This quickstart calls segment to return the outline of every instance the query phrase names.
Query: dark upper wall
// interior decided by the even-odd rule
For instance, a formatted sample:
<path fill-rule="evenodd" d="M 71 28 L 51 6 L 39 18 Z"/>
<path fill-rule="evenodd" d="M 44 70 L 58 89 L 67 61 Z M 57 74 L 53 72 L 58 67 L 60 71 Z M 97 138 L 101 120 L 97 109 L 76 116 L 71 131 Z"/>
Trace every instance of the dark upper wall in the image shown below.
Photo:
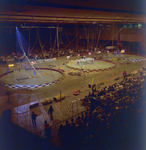
<path fill-rule="evenodd" d="M 2 3 L 5 5 L 17 4 L 21 5 L 25 5 L 42 6 L 54 7 L 67 8 L 77 9 L 94 10 L 115 12 L 119 12 L 136 13 L 146 13 L 146 8 L 145 10 L 146 2 L 145 0 L 52 0 L 15 0 L 2 0 L 0 3 Z"/>

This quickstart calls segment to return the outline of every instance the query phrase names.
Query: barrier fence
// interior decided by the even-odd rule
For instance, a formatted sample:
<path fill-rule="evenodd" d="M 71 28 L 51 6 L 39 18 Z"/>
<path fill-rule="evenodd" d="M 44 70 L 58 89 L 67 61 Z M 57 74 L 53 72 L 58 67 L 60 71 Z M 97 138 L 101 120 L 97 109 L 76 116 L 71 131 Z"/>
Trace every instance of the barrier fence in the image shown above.
<path fill-rule="evenodd" d="M 61 124 L 64 125 L 66 124 L 66 121 L 68 121 L 72 119 L 76 120 L 78 116 L 82 116 L 82 113 L 84 116 L 86 111 L 87 112 L 87 110 L 85 111 L 83 111 L 75 115 L 64 120 L 59 122 L 60 123 L 57 123 L 52 126 L 51 127 L 51 133 L 52 137 L 53 137 L 57 136 L 58 132 L 59 129 Z M 42 138 L 46 138 L 45 131 L 44 129 L 36 133 L 34 133 Z"/>

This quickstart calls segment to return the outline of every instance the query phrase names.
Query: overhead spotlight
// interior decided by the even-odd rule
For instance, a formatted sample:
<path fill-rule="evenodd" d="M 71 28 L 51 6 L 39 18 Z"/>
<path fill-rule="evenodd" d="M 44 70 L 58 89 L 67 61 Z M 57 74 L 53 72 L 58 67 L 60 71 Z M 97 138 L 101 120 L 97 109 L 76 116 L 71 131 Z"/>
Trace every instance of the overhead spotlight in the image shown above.
<path fill-rule="evenodd" d="M 138 23 L 137 27 L 140 28 L 142 28 L 142 24 Z"/>

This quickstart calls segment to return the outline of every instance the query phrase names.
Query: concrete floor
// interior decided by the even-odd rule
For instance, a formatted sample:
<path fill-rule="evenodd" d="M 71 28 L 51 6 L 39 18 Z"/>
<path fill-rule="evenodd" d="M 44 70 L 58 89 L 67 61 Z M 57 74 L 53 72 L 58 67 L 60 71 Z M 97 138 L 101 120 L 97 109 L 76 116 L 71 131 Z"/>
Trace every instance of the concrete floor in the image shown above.
<path fill-rule="evenodd" d="M 138 61 L 133 63 L 120 65 L 120 61 L 114 61 L 117 66 L 115 69 L 107 71 L 92 72 L 83 74 L 80 76 L 72 76 L 68 75 L 68 71 L 72 70 L 62 64 L 67 61 L 66 57 L 62 57 L 54 61 L 47 63 L 47 62 L 36 64 L 40 67 L 46 67 L 48 68 L 51 63 L 56 65 L 55 69 L 59 68 L 65 70 L 65 79 L 58 83 L 50 86 L 46 87 L 39 88 L 31 91 L 25 90 L 21 90 L 13 89 L 6 87 L 0 86 L 0 113 L 2 116 L 2 112 L 8 109 L 12 109 L 12 122 L 20 126 L 33 133 L 35 133 L 44 129 L 44 120 L 47 120 L 50 125 L 52 125 L 58 122 L 68 118 L 76 114 L 85 110 L 85 108 L 81 104 L 80 100 L 92 90 L 88 88 L 88 83 L 92 81 L 96 84 L 103 82 L 105 83 L 100 88 L 110 85 L 114 83 L 122 80 L 122 74 L 124 70 L 129 74 L 130 73 L 135 72 L 143 66 L 145 66 L 145 61 Z M 47 112 L 50 105 L 42 106 L 41 102 L 43 99 L 48 97 L 52 98 L 60 95 L 60 92 L 66 95 L 65 99 L 59 102 L 53 102 L 52 105 L 54 109 L 54 119 L 52 122 Z M 18 74 L 15 72 L 12 77 L 10 74 L 0 79 L 0 81 L 7 82 L 15 83 Z M 37 125 L 36 127 L 32 125 L 31 118 L 31 114 L 33 110 L 37 115 L 37 120 L 36 118 Z M 7 103 L 7 97 L 5 94 L 7 90 L 10 90 L 11 94 L 10 100 L 11 104 Z M 51 77 L 51 71 L 46 78 L 52 78 L 48 80 L 53 80 L 53 76 L 57 78 L 61 76 L 55 73 L 53 73 Z M 30 105 L 37 102 L 41 103 L 40 105 L 32 109 L 28 109 Z M 6 66 L 0 65 L 0 74 L 6 72 Z M 80 89 L 81 93 L 77 96 L 73 96 L 73 92 Z M 74 112 L 72 112 L 70 107 L 73 101 L 77 101 L 73 105 Z M 69 61 L 77 60 L 77 57 L 71 57 Z M 27 84 L 31 83 L 33 79 L 29 79 L 28 81 L 23 83 Z M 40 82 L 39 78 L 33 81 L 34 84 L 39 81 Z M 137 59 L 136 55 L 130 56 L 132 60 L 132 58 Z M 45 72 L 42 71 L 42 76 L 46 76 Z M 121 78 L 117 81 L 113 80 L 118 77 Z M 89 57 L 97 57 L 97 55 L 93 55 Z M 22 75 L 24 71 L 25 72 L 22 67 Z M 141 56 L 138 56 L 138 60 L 139 58 Z M 124 57 L 124 53 L 123 55 L 122 57 Z"/>

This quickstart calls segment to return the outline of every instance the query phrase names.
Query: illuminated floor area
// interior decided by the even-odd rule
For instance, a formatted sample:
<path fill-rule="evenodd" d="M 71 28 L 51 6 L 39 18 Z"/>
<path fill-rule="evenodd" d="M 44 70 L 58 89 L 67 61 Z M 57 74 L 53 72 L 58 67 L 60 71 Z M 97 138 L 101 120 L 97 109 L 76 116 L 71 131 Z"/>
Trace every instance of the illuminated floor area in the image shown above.
<path fill-rule="evenodd" d="M 122 80 L 122 74 L 124 70 L 129 74 L 133 72 L 137 73 L 138 69 L 145 65 L 145 61 L 138 61 L 134 63 L 120 65 L 120 61 L 114 61 L 117 67 L 115 69 L 107 71 L 93 72 L 83 74 L 83 72 L 81 76 L 71 76 L 67 73 L 72 70 L 66 67 L 63 63 L 67 61 L 66 57 L 62 57 L 52 62 L 50 62 L 56 66 L 51 68 L 57 69 L 59 68 L 64 70 L 65 75 L 65 79 L 58 83 L 47 87 L 38 88 L 30 91 L 26 90 L 19 90 L 11 88 L 0 86 L 0 108 L 1 116 L 3 111 L 10 109 L 12 110 L 12 122 L 26 129 L 33 133 L 35 133 L 44 129 L 44 120 L 47 120 L 50 125 L 52 125 L 58 122 L 68 118 L 76 114 L 85 110 L 86 108 L 82 107 L 80 99 L 83 98 L 92 90 L 88 88 L 88 83 L 92 81 L 96 84 L 103 82 L 105 83 L 100 88 L 110 85 L 114 83 Z M 54 118 L 52 122 L 47 112 L 49 108 L 51 105 L 41 105 L 41 101 L 48 97 L 52 98 L 60 95 L 60 92 L 67 97 L 63 100 L 58 102 L 53 102 L 52 104 L 54 111 Z M 33 126 L 31 120 L 31 114 L 33 110 L 37 115 L 37 127 Z M 13 79 L 10 74 L 10 78 L 4 79 L 7 82 L 15 83 L 16 81 L 17 74 L 13 73 Z M 41 73 L 43 77 L 48 76 L 47 79 L 52 81 L 52 76 L 50 75 L 54 72 L 48 72 L 48 75 L 43 71 L 39 73 Z M 12 93 L 10 98 L 11 104 L 7 103 L 7 97 L 5 94 L 8 89 Z M 42 82 L 40 76 L 37 80 L 29 79 L 31 81 L 24 82 L 29 84 L 32 82 L 34 85 L 36 82 Z M 37 102 L 39 102 L 40 105 L 34 108 L 30 109 L 29 108 L 30 105 Z M 49 67 L 49 64 L 41 62 L 38 67 Z M 80 89 L 81 93 L 77 96 L 73 96 L 73 92 Z M 6 66 L 0 66 L 1 73 L 6 72 Z M 72 61 L 77 59 L 77 57 L 73 57 L 68 61 Z M 55 73 L 54 77 L 57 78 L 61 75 Z M 120 77 L 119 81 L 115 81 L 116 77 Z M 73 107 L 71 107 L 73 100 L 76 103 L 73 103 Z M 94 55 L 90 57 L 98 57 Z"/>
<path fill-rule="evenodd" d="M 89 61 L 91 62 L 86 61 L 88 62 L 80 62 L 78 65 L 78 60 L 74 60 L 72 61 L 68 61 L 70 62 L 66 64 L 70 67 L 81 69 L 83 69 L 87 70 L 88 69 L 93 70 L 93 69 L 97 70 L 102 69 L 111 68 L 115 66 L 116 65 L 110 62 L 107 62 L 103 60 L 94 60 L 93 62 Z"/>
<path fill-rule="evenodd" d="M 0 81 L 4 82 L 5 83 L 20 85 L 29 85 L 38 84 L 49 83 L 54 81 L 62 77 L 62 73 L 61 75 L 59 72 L 51 70 L 52 71 L 48 70 L 37 70 L 37 71 L 34 76 L 34 71 L 32 70 L 27 70 L 21 69 L 20 71 L 18 70 L 13 70 L 15 71 L 6 75 L 1 78 L 0 77 Z"/>

